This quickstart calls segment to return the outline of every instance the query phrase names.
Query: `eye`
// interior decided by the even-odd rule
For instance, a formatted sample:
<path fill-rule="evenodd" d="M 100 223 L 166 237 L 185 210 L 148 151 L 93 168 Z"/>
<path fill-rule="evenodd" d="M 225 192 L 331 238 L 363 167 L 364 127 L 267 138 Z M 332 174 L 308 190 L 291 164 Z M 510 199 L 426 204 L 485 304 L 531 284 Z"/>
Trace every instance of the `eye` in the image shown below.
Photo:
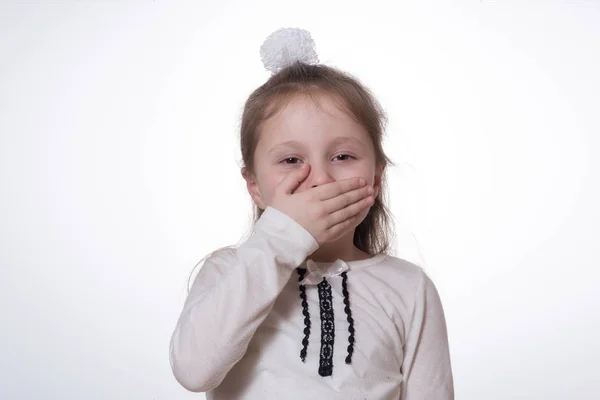
<path fill-rule="evenodd" d="M 354 159 L 356 158 L 347 154 L 341 154 L 337 156 L 336 155 L 336 159 L 338 157 L 346 156 L 349 157 L 353 159 Z M 344 161 L 343 159 L 342 161 Z"/>
<path fill-rule="evenodd" d="M 293 160 L 298 160 L 298 158 L 296 157 L 288 157 L 284 159 L 280 162 L 288 165 L 293 164 L 297 164 L 297 162 L 288 162 L 286 161 Z M 341 154 L 333 158 L 344 157 L 348 157 L 353 159 L 357 159 L 356 158 L 350 155 L 346 154 Z M 341 161 L 346 161 L 346 159 L 342 159 Z"/>
<path fill-rule="evenodd" d="M 292 160 L 298 160 L 298 158 L 294 157 L 289 157 L 285 158 L 285 159 L 281 161 L 281 163 L 288 164 L 297 164 L 295 163 L 288 163 L 285 161 Z"/>

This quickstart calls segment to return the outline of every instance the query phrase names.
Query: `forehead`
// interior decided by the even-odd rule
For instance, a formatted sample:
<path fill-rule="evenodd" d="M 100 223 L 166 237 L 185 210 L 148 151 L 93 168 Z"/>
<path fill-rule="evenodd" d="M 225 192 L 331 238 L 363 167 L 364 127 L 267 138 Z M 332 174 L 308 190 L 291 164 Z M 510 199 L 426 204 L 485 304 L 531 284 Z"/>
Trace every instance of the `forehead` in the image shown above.
<path fill-rule="evenodd" d="M 292 99 L 275 114 L 261 124 L 259 141 L 258 146 L 267 151 L 285 144 L 292 145 L 326 145 L 342 143 L 346 143 L 367 146 L 369 145 L 369 138 L 365 128 L 353 118 L 344 110 L 340 101 L 336 101 L 329 96 L 297 96 Z"/>

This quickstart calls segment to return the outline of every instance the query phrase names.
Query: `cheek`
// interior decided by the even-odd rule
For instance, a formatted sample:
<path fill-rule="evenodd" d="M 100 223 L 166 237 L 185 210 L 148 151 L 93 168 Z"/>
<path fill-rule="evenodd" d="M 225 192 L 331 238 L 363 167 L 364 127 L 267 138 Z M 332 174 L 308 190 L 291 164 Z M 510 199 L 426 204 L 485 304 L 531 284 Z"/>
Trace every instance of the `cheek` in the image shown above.
<path fill-rule="evenodd" d="M 358 214 L 358 222 L 356 223 L 356 227 L 357 226 L 365 219 L 369 212 L 372 206 L 373 205 L 369 206 L 371 207 L 365 208 Z"/>
<path fill-rule="evenodd" d="M 261 189 L 263 196 L 266 200 L 270 202 L 274 195 L 277 188 L 285 176 L 271 176 L 266 180 L 265 180 Z"/>
<path fill-rule="evenodd" d="M 336 179 L 339 180 L 346 179 L 354 177 L 360 177 L 364 179 L 371 187 L 374 183 L 375 173 L 374 169 L 367 165 L 361 165 L 356 165 L 356 168 L 349 168 L 343 171 L 343 173 Z"/>

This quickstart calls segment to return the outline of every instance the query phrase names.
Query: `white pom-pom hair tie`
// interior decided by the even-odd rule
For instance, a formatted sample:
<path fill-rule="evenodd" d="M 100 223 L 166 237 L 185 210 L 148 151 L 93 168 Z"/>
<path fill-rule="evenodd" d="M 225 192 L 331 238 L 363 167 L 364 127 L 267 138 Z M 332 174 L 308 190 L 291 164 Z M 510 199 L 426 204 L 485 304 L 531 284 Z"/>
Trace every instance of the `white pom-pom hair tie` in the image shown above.
<path fill-rule="evenodd" d="M 300 28 L 281 28 L 268 36 L 261 46 L 260 51 L 261 59 L 265 68 L 274 74 L 297 61 L 300 61 L 307 64 L 316 64 L 319 62 L 313 39 L 308 31 Z"/>

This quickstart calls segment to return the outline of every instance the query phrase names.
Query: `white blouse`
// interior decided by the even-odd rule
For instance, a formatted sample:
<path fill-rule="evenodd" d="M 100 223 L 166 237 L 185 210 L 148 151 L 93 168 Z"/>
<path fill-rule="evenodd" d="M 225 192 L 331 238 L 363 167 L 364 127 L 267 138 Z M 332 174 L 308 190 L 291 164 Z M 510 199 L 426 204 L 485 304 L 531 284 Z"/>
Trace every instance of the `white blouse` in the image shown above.
<path fill-rule="evenodd" d="M 193 284 L 171 338 L 170 361 L 174 376 L 183 387 L 193 392 L 206 392 L 207 400 L 265 399 L 416 400 L 451 400 L 455 398 L 445 317 L 437 290 L 422 268 L 405 260 L 381 253 L 366 260 L 329 263 L 313 262 L 309 257 L 319 246 L 313 236 L 289 216 L 268 206 L 257 222 L 252 236 L 237 248 L 219 251 L 207 258 Z M 330 285 L 334 327 L 321 319 L 321 308 L 329 306 L 320 301 L 318 284 L 324 277 Z M 297 267 L 308 268 L 303 280 L 310 323 L 310 330 L 304 363 L 300 356 L 305 335 L 305 322 Z M 350 334 L 348 316 L 345 311 L 342 282 L 344 270 L 346 275 L 349 306 L 354 327 L 354 344 L 350 363 L 346 364 Z M 333 365 L 329 375 L 319 375 L 319 365 L 330 361 Z M 328 338 L 333 340 L 333 354 L 328 346 Z M 327 328 L 332 328 L 333 336 L 326 336 Z"/>

